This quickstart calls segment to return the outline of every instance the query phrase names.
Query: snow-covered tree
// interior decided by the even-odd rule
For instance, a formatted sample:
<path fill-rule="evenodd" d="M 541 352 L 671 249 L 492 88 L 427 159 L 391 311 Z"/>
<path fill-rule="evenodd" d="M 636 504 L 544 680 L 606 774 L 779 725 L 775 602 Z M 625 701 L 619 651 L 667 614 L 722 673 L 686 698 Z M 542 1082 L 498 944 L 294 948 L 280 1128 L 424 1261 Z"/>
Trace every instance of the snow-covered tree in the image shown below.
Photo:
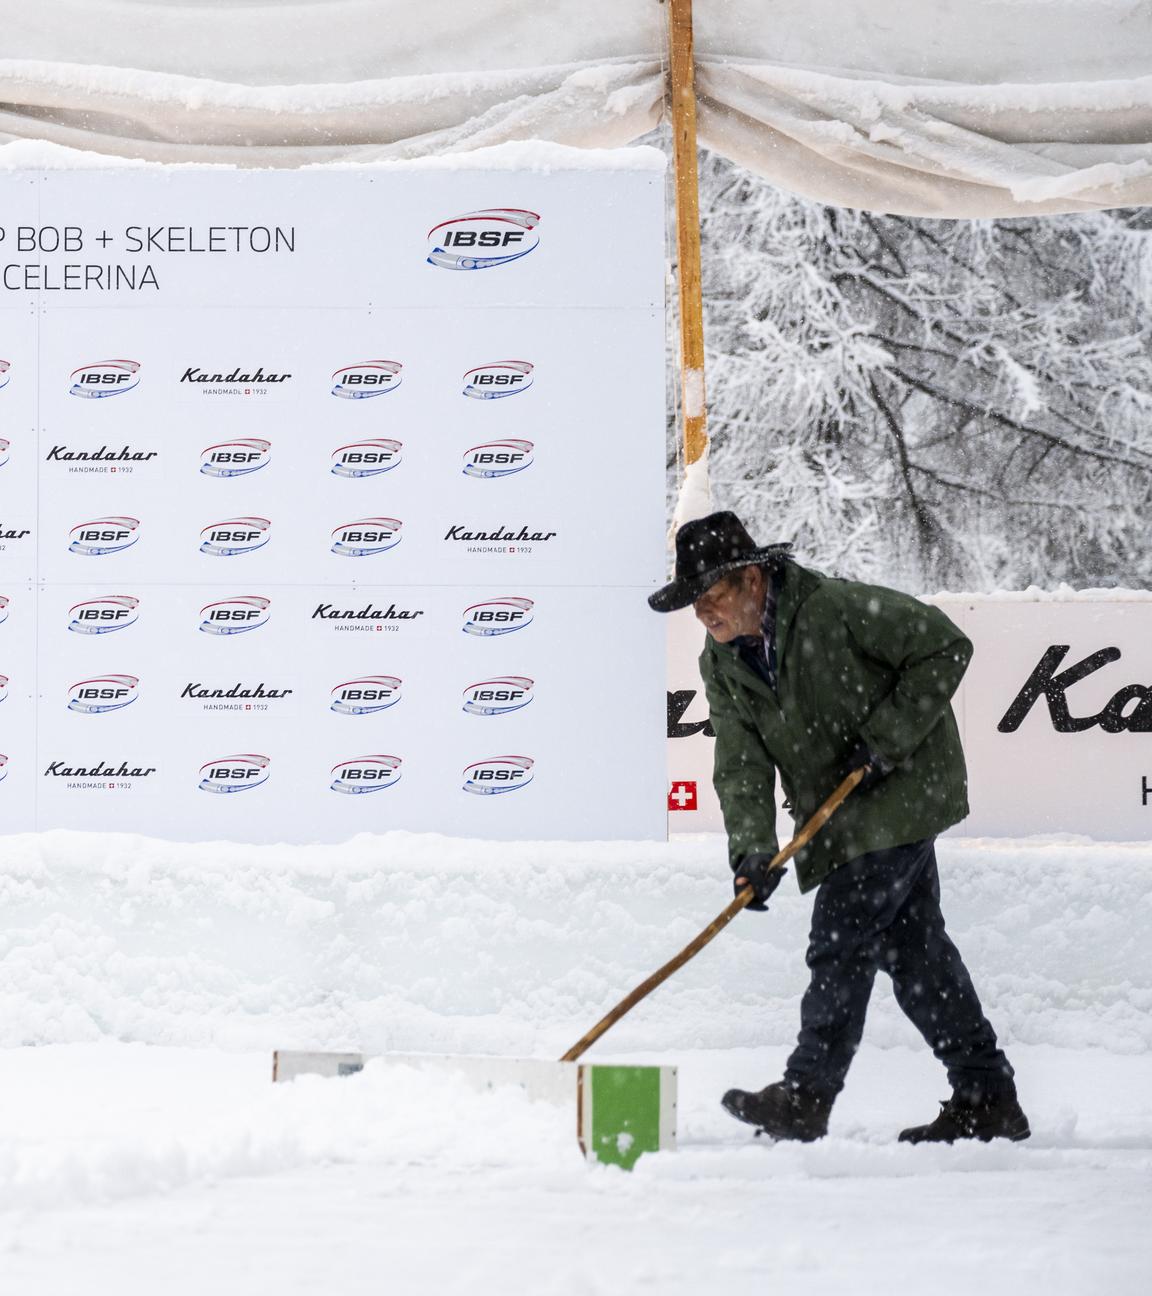
<path fill-rule="evenodd" d="M 1152 554 L 1141 540 L 1152 494 L 1152 353 L 1147 301 L 1152 293 L 1152 242 L 1140 216 L 1115 213 L 979 222 L 912 219 L 825 207 L 791 196 L 721 159 L 701 154 L 701 169 L 712 479 L 716 506 L 734 508 L 762 540 L 793 539 L 805 560 L 836 573 L 921 589 L 1152 583 Z"/>

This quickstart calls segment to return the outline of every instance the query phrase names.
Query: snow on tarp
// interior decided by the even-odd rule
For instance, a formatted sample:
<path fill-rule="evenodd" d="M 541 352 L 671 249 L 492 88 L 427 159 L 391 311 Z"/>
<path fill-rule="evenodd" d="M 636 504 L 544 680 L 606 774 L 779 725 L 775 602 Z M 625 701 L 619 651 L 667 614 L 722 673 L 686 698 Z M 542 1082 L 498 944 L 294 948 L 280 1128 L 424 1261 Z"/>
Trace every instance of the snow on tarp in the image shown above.
<path fill-rule="evenodd" d="M 45 139 L 66 147 L 165 162 L 200 161 L 276 166 L 423 156 L 531 139 L 581 146 L 617 147 L 649 131 L 663 114 L 665 7 L 654 0 L 553 0 L 543 8 L 512 0 L 318 0 L 288 5 L 180 0 L 0 0 L 6 58 L 0 61 L 0 140 Z M 1152 7 L 1140 0 L 760 0 L 695 0 L 702 141 L 786 188 L 826 202 L 915 215 L 958 217 L 1030 214 L 1152 204 Z"/>

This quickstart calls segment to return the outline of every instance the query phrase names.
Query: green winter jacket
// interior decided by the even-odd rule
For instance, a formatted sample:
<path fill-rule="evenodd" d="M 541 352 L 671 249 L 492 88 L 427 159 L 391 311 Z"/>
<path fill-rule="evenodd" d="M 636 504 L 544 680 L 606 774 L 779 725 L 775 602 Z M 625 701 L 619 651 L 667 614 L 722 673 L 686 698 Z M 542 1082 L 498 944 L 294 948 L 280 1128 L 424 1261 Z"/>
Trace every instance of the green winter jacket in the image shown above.
<path fill-rule="evenodd" d="M 958 822 L 968 814 L 964 756 L 950 702 L 971 657 L 972 644 L 942 612 L 898 591 L 829 577 L 785 561 L 775 614 L 779 697 L 730 647 L 709 639 L 699 661 L 716 736 L 714 781 L 724 815 L 732 865 L 746 853 L 777 851 L 774 784 L 777 770 L 798 827 L 807 820 L 844 777 L 846 761 L 860 739 L 896 769 L 871 789 L 854 792 L 794 862 L 801 891 L 813 889 L 832 869 L 861 854 L 926 838 Z"/>

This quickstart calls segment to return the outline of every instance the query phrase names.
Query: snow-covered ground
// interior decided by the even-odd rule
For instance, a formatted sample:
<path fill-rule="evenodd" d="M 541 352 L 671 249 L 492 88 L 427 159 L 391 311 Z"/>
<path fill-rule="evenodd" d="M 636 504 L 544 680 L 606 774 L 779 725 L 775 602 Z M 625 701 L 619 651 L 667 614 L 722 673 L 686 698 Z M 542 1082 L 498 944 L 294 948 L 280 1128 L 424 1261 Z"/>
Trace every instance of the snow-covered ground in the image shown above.
<path fill-rule="evenodd" d="M 596 1055 L 680 1066 L 680 1150 L 644 1159 L 632 1175 L 581 1161 L 568 1115 L 507 1090 L 477 1095 L 450 1079 L 379 1064 L 350 1079 L 270 1085 L 270 1049 L 277 1045 L 556 1056 L 606 1008 L 693 934 L 727 899 L 721 840 L 699 836 L 664 845 L 498 845 L 394 834 L 327 848 L 194 846 L 64 833 L 6 838 L 0 893 L 0 1293 L 19 1296 L 312 1292 L 764 1293 L 1131 1293 L 1147 1291 L 1152 1258 L 1147 1219 L 1152 1200 L 1152 847 L 1075 841 L 948 841 L 941 846 L 946 912 L 1015 1065 L 1035 1136 L 1027 1144 L 911 1149 L 894 1141 L 902 1124 L 929 1118 L 947 1086 L 880 984 L 862 1050 L 825 1142 L 807 1147 L 764 1146 L 722 1113 L 716 1099 L 729 1084 L 758 1085 L 777 1077 L 795 1026 L 808 902 L 787 885 L 770 915 L 746 915 L 610 1035 Z"/>

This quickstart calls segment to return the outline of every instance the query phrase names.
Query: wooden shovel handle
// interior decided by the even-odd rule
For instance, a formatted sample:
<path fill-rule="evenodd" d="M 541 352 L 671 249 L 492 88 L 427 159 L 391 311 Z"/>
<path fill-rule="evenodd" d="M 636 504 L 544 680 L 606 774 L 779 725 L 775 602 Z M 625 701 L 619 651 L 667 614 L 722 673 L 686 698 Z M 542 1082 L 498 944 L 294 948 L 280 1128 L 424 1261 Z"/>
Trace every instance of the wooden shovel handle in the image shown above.
<path fill-rule="evenodd" d="M 708 944 L 741 912 L 755 896 L 750 885 L 739 892 L 723 911 L 681 951 L 639 985 L 561 1056 L 561 1061 L 575 1061 L 619 1020 Z M 854 771 L 841 783 L 786 846 L 775 855 L 768 867 L 773 868 L 781 867 L 800 850 L 809 843 L 864 777 L 867 767 Z"/>

